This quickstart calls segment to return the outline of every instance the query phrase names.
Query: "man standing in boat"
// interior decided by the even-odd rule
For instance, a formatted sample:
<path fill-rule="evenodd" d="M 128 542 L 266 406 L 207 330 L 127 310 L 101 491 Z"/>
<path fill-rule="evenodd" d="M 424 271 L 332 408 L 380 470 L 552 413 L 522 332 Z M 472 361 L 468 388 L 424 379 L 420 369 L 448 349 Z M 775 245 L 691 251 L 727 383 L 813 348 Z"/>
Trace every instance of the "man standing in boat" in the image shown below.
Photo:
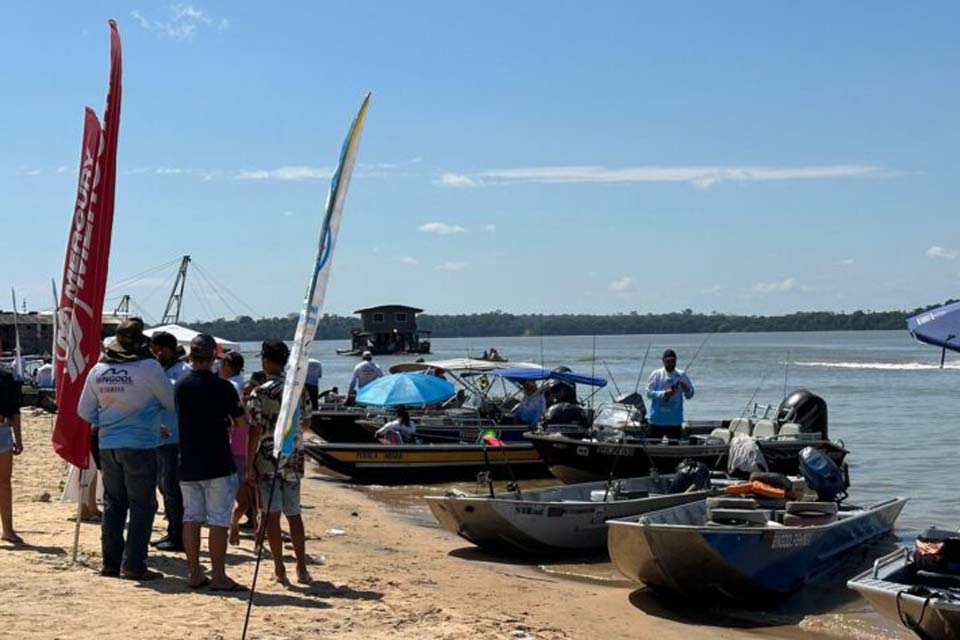
<path fill-rule="evenodd" d="M 691 381 L 685 372 L 676 369 L 677 357 L 674 350 L 666 349 L 662 357 L 663 367 L 652 372 L 648 380 L 646 392 L 651 404 L 648 419 L 650 426 L 650 437 L 657 438 L 665 436 L 669 438 L 679 438 L 684 420 L 683 409 L 683 399 L 692 399 L 695 391 Z"/>
<path fill-rule="evenodd" d="M 372 359 L 372 353 L 369 351 L 364 351 L 362 355 L 362 361 L 356 365 L 353 372 L 353 376 L 348 389 L 348 396 L 352 396 L 357 391 L 376 379 L 384 375 L 380 368 Z"/>

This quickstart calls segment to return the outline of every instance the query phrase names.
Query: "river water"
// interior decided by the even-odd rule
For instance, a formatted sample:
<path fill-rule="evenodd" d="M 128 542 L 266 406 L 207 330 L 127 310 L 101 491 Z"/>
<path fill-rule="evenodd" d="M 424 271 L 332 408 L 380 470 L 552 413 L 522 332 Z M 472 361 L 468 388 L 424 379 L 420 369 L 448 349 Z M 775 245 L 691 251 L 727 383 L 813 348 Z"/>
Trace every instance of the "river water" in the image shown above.
<path fill-rule="evenodd" d="M 953 484 L 960 449 L 960 360 L 948 357 L 945 368 L 939 369 L 939 350 L 914 342 L 906 331 L 826 332 L 659 335 L 435 339 L 430 359 L 476 356 L 491 346 L 512 361 L 543 363 L 548 369 L 565 364 L 575 370 L 607 377 L 611 384 L 592 399 L 595 404 L 610 400 L 610 392 L 634 390 L 646 348 L 650 348 L 643 379 L 659 364 L 659 356 L 666 347 L 677 350 L 681 370 L 700 349 L 689 373 L 696 388 L 696 396 L 685 405 L 687 419 L 711 419 L 740 416 L 751 400 L 776 407 L 786 391 L 804 387 L 825 398 L 829 406 L 830 438 L 842 440 L 850 451 L 851 501 L 863 504 L 898 495 L 911 498 L 897 523 L 896 538 L 907 542 L 926 526 L 934 523 L 953 528 L 960 526 L 960 498 Z M 802 616 L 809 631 L 824 631 L 839 637 L 872 637 L 885 628 L 862 601 L 844 596 L 841 582 L 794 601 L 793 609 L 820 611 L 832 607 L 824 598 L 842 600 L 829 616 Z M 366 493 L 426 526 L 432 521 L 419 496 L 447 488 L 443 487 L 363 488 Z M 337 356 L 335 350 L 347 346 L 345 341 L 320 341 L 314 344 L 313 355 L 324 363 L 323 388 L 336 385 L 344 392 L 357 359 Z M 544 571 L 616 581 L 616 574 L 607 562 L 544 565 Z M 407 358 L 376 358 L 384 370 L 394 363 L 411 360 Z M 469 482 L 455 485 L 470 491 L 475 485 Z M 243 351 L 255 351 L 255 345 L 245 343 Z"/>

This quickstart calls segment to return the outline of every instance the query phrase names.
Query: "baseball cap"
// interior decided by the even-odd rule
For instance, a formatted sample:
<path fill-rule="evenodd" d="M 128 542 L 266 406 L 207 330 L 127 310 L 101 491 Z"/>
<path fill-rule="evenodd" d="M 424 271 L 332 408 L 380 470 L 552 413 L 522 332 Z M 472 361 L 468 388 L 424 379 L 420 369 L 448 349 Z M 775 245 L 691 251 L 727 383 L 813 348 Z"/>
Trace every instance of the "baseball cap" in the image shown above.
<path fill-rule="evenodd" d="M 366 359 L 367 360 L 372 359 L 372 352 L 368 350 L 367 350 L 362 353 L 362 359 Z"/>
<path fill-rule="evenodd" d="M 153 346 L 161 348 L 168 348 L 175 351 L 178 343 L 176 337 L 165 331 L 158 331 L 153 334 L 150 339 Z"/>
<path fill-rule="evenodd" d="M 260 355 L 273 361 L 278 364 L 285 365 L 289 357 L 289 349 L 283 341 L 276 340 L 263 341 Z"/>
<path fill-rule="evenodd" d="M 191 359 L 202 360 L 213 360 L 217 347 L 215 339 L 211 336 L 207 334 L 199 334 L 191 340 L 190 349 L 190 353 Z"/>

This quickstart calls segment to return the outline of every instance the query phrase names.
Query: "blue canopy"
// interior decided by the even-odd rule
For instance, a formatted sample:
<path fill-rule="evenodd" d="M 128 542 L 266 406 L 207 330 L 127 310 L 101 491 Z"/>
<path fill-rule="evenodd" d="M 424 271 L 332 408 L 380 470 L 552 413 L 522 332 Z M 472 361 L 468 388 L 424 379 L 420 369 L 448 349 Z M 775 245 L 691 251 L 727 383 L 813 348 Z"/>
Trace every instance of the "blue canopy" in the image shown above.
<path fill-rule="evenodd" d="M 907 327 L 913 337 L 921 342 L 960 352 L 960 302 L 955 302 L 907 319 Z"/>
<path fill-rule="evenodd" d="M 453 384 L 436 376 L 419 373 L 400 373 L 381 377 L 365 385 L 356 395 L 356 402 L 360 404 L 385 407 L 390 406 L 421 406 L 443 402 L 454 395 L 455 389 Z"/>
<path fill-rule="evenodd" d="M 572 372 L 549 370 L 541 368 L 509 368 L 488 372 L 484 375 L 501 377 L 516 382 L 545 380 L 554 379 L 576 384 L 581 384 L 598 387 L 604 387 L 607 383 L 605 378 Z"/>

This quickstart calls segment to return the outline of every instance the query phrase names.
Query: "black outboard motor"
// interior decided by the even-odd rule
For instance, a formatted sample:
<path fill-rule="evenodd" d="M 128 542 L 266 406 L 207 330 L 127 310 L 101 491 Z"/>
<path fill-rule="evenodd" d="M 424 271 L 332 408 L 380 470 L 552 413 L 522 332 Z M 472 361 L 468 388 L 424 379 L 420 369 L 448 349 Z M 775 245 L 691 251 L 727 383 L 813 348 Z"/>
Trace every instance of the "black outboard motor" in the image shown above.
<path fill-rule="evenodd" d="M 777 419 L 781 424 L 791 422 L 800 424 L 800 433 L 820 433 L 824 439 L 828 439 L 828 414 L 826 401 L 822 398 L 805 389 L 801 389 L 792 392 L 786 396 L 779 406 L 777 413 Z"/>
<path fill-rule="evenodd" d="M 588 427 L 590 422 L 586 412 L 581 406 L 571 403 L 558 403 L 549 407 L 545 412 L 542 423 L 546 428 L 555 425 L 577 425 L 585 428 Z"/>
<path fill-rule="evenodd" d="M 576 404 L 578 400 L 576 388 L 574 384 L 560 380 L 553 379 L 546 381 L 541 388 L 547 406 L 563 403 L 569 403 Z"/>

